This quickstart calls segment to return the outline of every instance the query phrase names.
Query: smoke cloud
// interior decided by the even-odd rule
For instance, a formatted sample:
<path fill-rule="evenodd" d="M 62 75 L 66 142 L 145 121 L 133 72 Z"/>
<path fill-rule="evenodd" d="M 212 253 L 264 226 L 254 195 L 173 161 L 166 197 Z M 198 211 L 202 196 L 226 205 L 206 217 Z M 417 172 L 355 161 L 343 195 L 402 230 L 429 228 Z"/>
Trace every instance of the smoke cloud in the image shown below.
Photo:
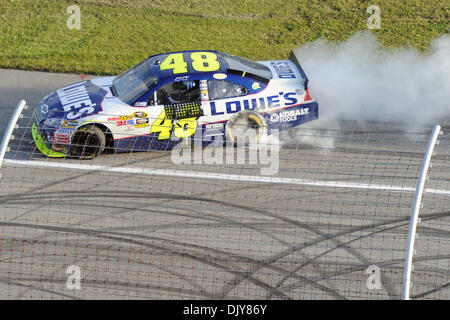
<path fill-rule="evenodd" d="M 318 100 L 320 118 L 317 122 L 318 126 L 338 120 L 354 120 L 361 123 L 374 121 L 379 122 L 395 122 L 400 124 L 400 128 L 417 129 L 436 124 L 442 124 L 450 119 L 450 37 L 446 35 L 436 38 L 427 53 L 420 53 L 414 49 L 407 48 L 391 49 L 381 48 L 373 34 L 369 32 L 359 32 L 343 42 L 331 42 L 321 39 L 295 49 L 296 54 L 309 79 L 309 88 L 312 96 Z"/>

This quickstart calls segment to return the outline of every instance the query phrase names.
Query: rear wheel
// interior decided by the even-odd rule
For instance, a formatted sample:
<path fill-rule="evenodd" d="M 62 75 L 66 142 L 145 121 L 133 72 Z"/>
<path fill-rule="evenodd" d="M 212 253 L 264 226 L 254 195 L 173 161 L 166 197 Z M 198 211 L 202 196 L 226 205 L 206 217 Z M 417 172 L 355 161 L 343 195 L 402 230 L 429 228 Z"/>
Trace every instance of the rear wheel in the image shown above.
<path fill-rule="evenodd" d="M 260 113 L 253 111 L 246 110 L 239 112 L 235 115 L 228 121 L 226 129 L 227 139 L 229 139 L 233 142 L 236 142 L 239 137 L 255 137 L 258 142 L 266 132 L 266 122 L 264 118 Z"/>
<path fill-rule="evenodd" d="M 70 155 L 82 159 L 92 159 L 98 156 L 105 148 L 106 142 L 106 138 L 105 134 L 101 129 L 94 125 L 89 125 L 78 128 L 73 135 L 70 150 Z"/>

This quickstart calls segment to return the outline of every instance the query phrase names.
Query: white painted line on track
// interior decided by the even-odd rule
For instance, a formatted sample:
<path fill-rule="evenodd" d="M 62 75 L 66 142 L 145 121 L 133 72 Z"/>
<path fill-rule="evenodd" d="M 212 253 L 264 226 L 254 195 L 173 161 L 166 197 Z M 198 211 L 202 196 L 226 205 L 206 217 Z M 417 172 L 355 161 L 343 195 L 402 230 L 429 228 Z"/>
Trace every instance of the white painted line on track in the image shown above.
<path fill-rule="evenodd" d="M 34 167 L 45 167 L 61 169 L 81 170 L 90 171 L 136 174 L 146 175 L 165 176 L 202 179 L 221 180 L 245 182 L 284 184 L 313 186 L 318 187 L 342 188 L 375 190 L 380 190 L 415 193 L 415 187 L 392 186 L 388 185 L 371 184 L 357 183 L 341 181 L 317 181 L 305 179 L 284 178 L 278 177 L 229 174 L 206 172 L 198 172 L 177 170 L 165 169 L 156 169 L 137 167 L 115 167 L 57 162 L 52 162 L 29 160 L 20 160 L 4 159 L 4 165 L 14 165 Z M 426 188 L 425 193 L 450 196 L 450 190 Z"/>

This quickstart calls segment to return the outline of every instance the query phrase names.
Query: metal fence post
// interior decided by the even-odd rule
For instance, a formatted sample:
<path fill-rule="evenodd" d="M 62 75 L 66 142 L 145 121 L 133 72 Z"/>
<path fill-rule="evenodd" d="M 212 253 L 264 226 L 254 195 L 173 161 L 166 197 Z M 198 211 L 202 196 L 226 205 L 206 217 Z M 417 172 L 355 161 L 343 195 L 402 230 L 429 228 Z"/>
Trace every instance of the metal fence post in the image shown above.
<path fill-rule="evenodd" d="M 9 142 L 16 124 L 22 112 L 26 105 L 26 101 L 25 100 L 21 100 L 17 105 L 11 118 L 9 122 L 0 145 L 0 168 L 1 168 L 3 161 L 5 153 L 6 153 Z M 0 177 L 1 179 L 1 174 Z"/>
<path fill-rule="evenodd" d="M 419 212 L 421 204 L 423 192 L 431 157 L 441 129 L 440 125 L 435 125 L 431 134 L 421 168 L 416 188 L 413 206 L 411 214 L 405 261 L 403 279 L 402 300 L 409 300 L 410 290 L 410 284 L 414 246 Z"/>

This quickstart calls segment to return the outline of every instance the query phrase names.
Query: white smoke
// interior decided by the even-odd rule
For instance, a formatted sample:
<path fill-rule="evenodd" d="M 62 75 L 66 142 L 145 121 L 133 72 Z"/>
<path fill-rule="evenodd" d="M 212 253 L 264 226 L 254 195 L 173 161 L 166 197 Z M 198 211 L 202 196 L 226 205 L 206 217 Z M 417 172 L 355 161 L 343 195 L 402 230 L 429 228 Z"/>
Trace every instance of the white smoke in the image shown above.
<path fill-rule="evenodd" d="M 294 51 L 308 77 L 311 95 L 318 100 L 320 117 L 316 125 L 328 126 L 327 124 L 340 119 L 353 120 L 360 122 L 395 122 L 401 124 L 400 129 L 416 129 L 448 121 L 450 117 L 450 35 L 445 35 L 435 39 L 426 54 L 410 48 L 391 49 L 381 48 L 373 34 L 369 32 L 359 32 L 343 42 L 330 42 L 320 39 L 298 48 Z"/>

